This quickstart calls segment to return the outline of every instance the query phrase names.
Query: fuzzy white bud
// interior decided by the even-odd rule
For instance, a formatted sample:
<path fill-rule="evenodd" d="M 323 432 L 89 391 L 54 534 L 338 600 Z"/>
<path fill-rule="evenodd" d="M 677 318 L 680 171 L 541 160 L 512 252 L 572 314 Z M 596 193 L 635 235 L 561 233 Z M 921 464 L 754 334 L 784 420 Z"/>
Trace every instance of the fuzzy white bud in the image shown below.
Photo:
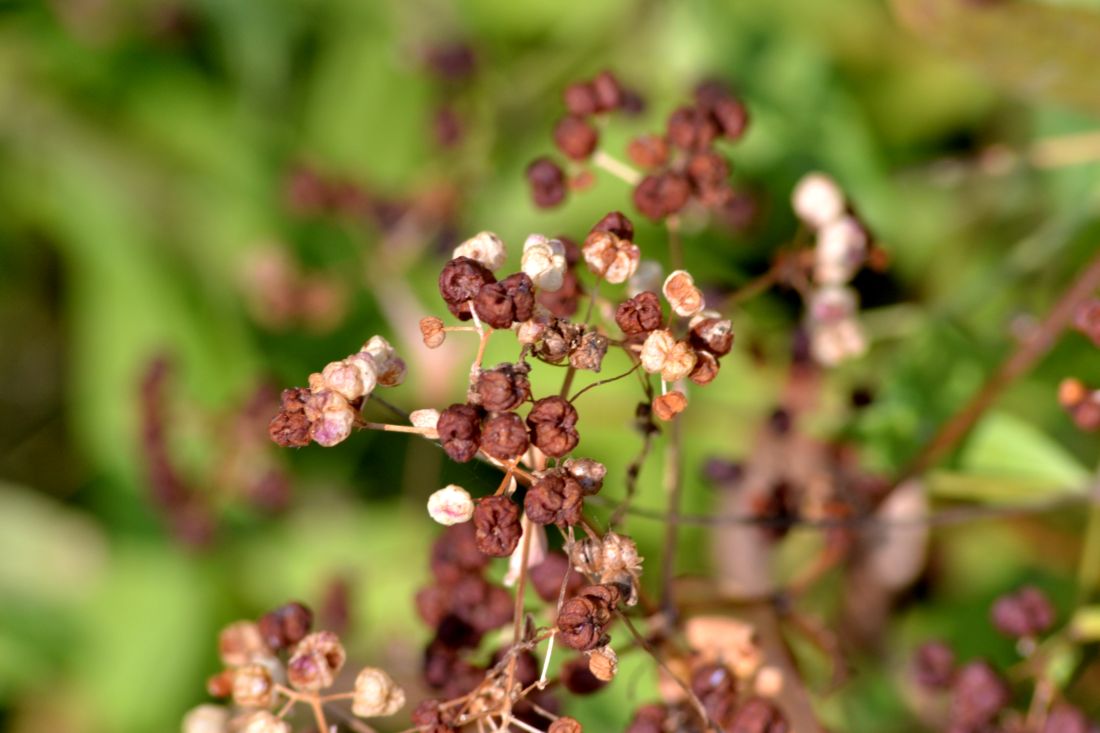
<path fill-rule="evenodd" d="M 474 512 L 474 503 L 469 493 L 462 487 L 452 484 L 433 493 L 429 498 L 427 505 L 430 517 L 439 524 L 448 526 L 463 523 L 470 520 Z"/>
<path fill-rule="evenodd" d="M 375 717 L 393 715 L 405 705 L 406 695 L 403 689 L 394 682 L 386 672 L 378 668 L 366 667 L 360 671 L 356 679 L 351 712 L 360 717 Z"/>
<path fill-rule="evenodd" d="M 813 172 L 804 176 L 797 184 L 792 194 L 792 205 L 797 216 L 811 228 L 817 229 L 838 218 L 843 214 L 845 206 L 844 195 L 834 180 L 826 174 Z"/>
<path fill-rule="evenodd" d="M 483 231 L 457 246 L 452 254 L 455 258 L 464 256 L 476 261 L 492 271 L 498 270 L 505 264 L 507 257 L 506 247 L 501 239 L 494 233 L 487 231 Z"/>
<path fill-rule="evenodd" d="M 849 281 L 863 264 L 866 258 L 868 245 L 866 231 L 853 217 L 844 216 L 823 226 L 818 233 L 815 251 L 814 279 L 820 285 L 841 285 Z"/>

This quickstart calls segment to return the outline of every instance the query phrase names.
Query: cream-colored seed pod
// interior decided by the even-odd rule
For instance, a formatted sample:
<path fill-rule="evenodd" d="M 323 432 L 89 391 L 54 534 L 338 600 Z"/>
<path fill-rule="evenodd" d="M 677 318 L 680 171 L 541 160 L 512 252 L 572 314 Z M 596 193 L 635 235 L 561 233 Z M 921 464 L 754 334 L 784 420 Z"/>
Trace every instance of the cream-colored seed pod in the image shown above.
<path fill-rule="evenodd" d="M 462 487 L 452 484 L 433 493 L 429 498 L 427 505 L 430 517 L 438 523 L 447 526 L 463 523 L 470 520 L 474 511 L 474 503 L 469 493 Z"/>
<path fill-rule="evenodd" d="M 676 341 L 668 352 L 661 370 L 662 379 L 668 382 L 674 382 L 688 377 L 696 365 L 697 359 L 694 349 L 685 341 Z"/>
<path fill-rule="evenodd" d="M 233 700 L 237 705 L 247 708 L 267 708 L 274 702 L 275 689 L 273 680 L 267 668 L 259 664 L 250 664 L 239 668 L 234 672 L 232 694 Z"/>
<path fill-rule="evenodd" d="M 406 374 L 406 363 L 397 355 L 396 351 L 384 337 L 375 334 L 362 348 L 360 354 L 368 354 L 373 360 L 378 384 L 388 387 L 398 386 L 403 382 Z"/>
<path fill-rule="evenodd" d="M 395 683 L 385 671 L 372 667 L 366 667 L 360 671 L 356 679 L 351 712 L 360 717 L 375 717 L 393 715 L 405 705 L 406 695 L 403 689 Z"/>
<path fill-rule="evenodd" d="M 204 704 L 191 709 L 185 716 L 182 722 L 181 733 L 227 733 L 229 724 L 229 710 L 223 706 L 210 704 Z"/>
<path fill-rule="evenodd" d="M 659 329 L 649 333 L 641 348 L 640 359 L 643 369 L 649 373 L 658 373 L 663 369 L 670 353 L 677 342 L 671 333 L 665 329 Z"/>
<path fill-rule="evenodd" d="M 558 291 L 562 286 L 567 263 L 564 246 L 561 241 L 532 233 L 525 242 L 523 254 L 521 258 L 521 269 L 532 281 L 536 286 L 546 291 Z"/>
<path fill-rule="evenodd" d="M 492 271 L 498 270 L 505 264 L 507 257 L 506 247 L 501 239 L 494 232 L 483 231 L 457 246 L 453 253 L 454 258 L 467 257 L 476 261 Z"/>
<path fill-rule="evenodd" d="M 259 711 L 250 715 L 244 720 L 243 725 L 240 729 L 242 733 L 291 733 L 290 725 L 285 721 L 268 711 Z"/>
<path fill-rule="evenodd" d="M 694 284 L 693 277 L 687 272 L 683 270 L 675 270 L 665 280 L 662 287 L 662 292 L 675 313 L 682 317 L 691 317 L 704 309 L 705 303 L 703 294 Z"/>
<path fill-rule="evenodd" d="M 615 651 L 609 646 L 602 646 L 588 653 L 589 670 L 594 677 L 604 682 L 609 682 L 613 680 L 617 673 L 618 669 L 618 660 Z"/>

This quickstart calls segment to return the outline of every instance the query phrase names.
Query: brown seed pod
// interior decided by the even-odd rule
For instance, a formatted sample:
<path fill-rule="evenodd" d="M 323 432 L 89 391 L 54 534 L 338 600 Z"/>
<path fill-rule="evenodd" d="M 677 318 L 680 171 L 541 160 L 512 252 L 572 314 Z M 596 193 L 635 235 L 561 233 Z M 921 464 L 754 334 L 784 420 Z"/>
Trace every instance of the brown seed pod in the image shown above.
<path fill-rule="evenodd" d="M 547 733 L 582 733 L 582 727 L 580 723 L 574 719 L 569 717 L 560 717 L 552 723 L 547 730 Z"/>
<path fill-rule="evenodd" d="M 531 441 L 548 456 L 557 458 L 565 455 L 574 449 L 579 441 L 579 437 L 576 427 L 578 416 L 576 409 L 566 400 L 558 395 L 537 400 L 528 415 L 526 421 L 531 431 Z"/>
<path fill-rule="evenodd" d="M 474 392 L 482 407 L 491 412 L 503 412 L 516 409 L 530 397 L 530 383 L 528 377 L 529 367 L 522 362 L 517 364 L 501 364 L 490 370 L 482 371 L 478 376 L 475 386 Z"/>
<path fill-rule="evenodd" d="M 651 704 L 639 707 L 627 728 L 625 733 L 663 733 L 665 729 L 665 723 L 669 716 L 669 709 L 663 705 Z"/>
<path fill-rule="evenodd" d="M 223 664 L 228 667 L 238 667 L 249 663 L 258 657 L 269 656 L 271 649 L 265 644 L 263 635 L 258 625 L 250 621 L 239 621 L 226 626 L 220 631 L 218 639 L 218 648 L 219 656 Z"/>
<path fill-rule="evenodd" d="M 615 321 L 626 336 L 638 336 L 660 328 L 664 319 L 658 295 L 650 291 L 645 291 L 621 303 L 616 309 Z"/>
<path fill-rule="evenodd" d="M 472 304 L 480 320 L 495 329 L 509 329 L 514 321 L 514 307 L 503 284 L 499 283 L 489 283 L 481 287 Z"/>
<path fill-rule="evenodd" d="M 283 389 L 281 400 L 281 409 L 271 420 L 269 426 L 269 435 L 272 441 L 283 447 L 302 447 L 308 445 L 311 439 L 309 434 L 311 425 L 310 421 L 305 414 L 305 407 L 306 401 L 310 395 L 310 390 L 302 388 Z"/>
<path fill-rule="evenodd" d="M 462 320 L 468 320 L 472 317 L 467 304 L 476 297 L 483 286 L 495 282 L 495 278 L 490 270 L 477 261 L 467 257 L 458 257 L 446 263 L 440 275 L 438 285 L 440 293 L 452 315 Z"/>
<path fill-rule="evenodd" d="M 603 359 L 607 352 L 609 344 L 608 339 L 594 331 L 589 331 L 582 337 L 579 345 L 569 355 L 570 365 L 575 369 L 599 372 L 601 368 Z"/>
<path fill-rule="evenodd" d="M 297 690 L 316 691 L 330 687 L 346 661 L 346 653 L 337 635 L 328 631 L 319 631 L 304 637 L 294 648 L 287 664 L 287 680 Z"/>
<path fill-rule="evenodd" d="M 728 354 L 732 347 L 734 340 L 731 322 L 727 319 L 723 319 L 715 317 L 702 317 L 713 311 L 704 311 L 699 318 L 693 320 L 691 325 L 690 342 L 698 350 L 705 350 L 719 357 Z"/>
<path fill-rule="evenodd" d="M 554 469 L 539 477 L 527 492 L 524 503 L 525 512 L 529 520 L 537 524 L 544 525 L 552 523 L 562 527 L 576 524 L 581 521 L 583 513 L 583 491 L 579 483 L 572 476 L 561 470 Z"/>
<path fill-rule="evenodd" d="M 625 97 L 624 92 L 616 77 L 609 71 L 601 71 L 593 80 L 592 84 L 598 104 L 598 112 L 610 112 L 622 106 Z"/>
<path fill-rule="evenodd" d="M 267 647 L 273 650 L 280 650 L 295 645 L 310 632 L 313 621 L 313 615 L 311 610 L 303 604 L 298 602 L 291 602 L 277 608 L 261 617 L 258 624 L 258 629 Z"/>
<path fill-rule="evenodd" d="M 592 459 L 568 459 L 563 466 L 567 473 L 577 480 L 586 496 L 596 495 L 602 487 L 604 478 L 606 477 L 607 469 L 605 465 Z"/>
<path fill-rule="evenodd" d="M 435 579 L 444 584 L 453 584 L 465 575 L 479 573 L 485 568 L 489 561 L 477 546 L 474 527 L 470 521 L 448 527 L 441 533 L 432 546 L 430 556 L 430 566 Z"/>
<path fill-rule="evenodd" d="M 514 321 L 526 321 L 533 316 L 535 300 L 534 293 L 534 284 L 531 279 L 526 273 L 520 272 L 511 275 L 500 281 L 512 305 Z"/>
<path fill-rule="evenodd" d="M 787 733 L 791 730 L 787 721 L 782 712 L 772 703 L 762 698 L 752 697 L 747 700 L 737 709 L 727 730 L 731 733 Z"/>
<path fill-rule="evenodd" d="M 453 460 L 460 463 L 468 462 L 475 457 L 480 446 L 480 434 L 481 414 L 477 408 L 466 404 L 453 404 L 441 413 L 437 425 L 437 430 L 441 444 L 448 456 Z"/>
<path fill-rule="evenodd" d="M 682 392 L 676 391 L 671 391 L 664 395 L 657 396 L 653 402 L 653 413 L 661 420 L 666 422 L 671 420 L 678 414 L 684 411 L 687 406 L 687 398 Z"/>
<path fill-rule="evenodd" d="M 590 233 L 603 231 L 611 233 L 623 240 L 632 241 L 634 236 L 634 226 L 630 219 L 620 211 L 612 211 L 607 214 L 591 228 Z M 576 263 L 582 255 L 581 250 L 574 245 L 575 250 L 570 259 L 570 264 Z"/>
<path fill-rule="evenodd" d="M 703 149 L 710 145 L 717 136 L 718 132 L 717 123 L 706 112 L 694 107 L 683 106 L 677 109 L 669 116 L 667 126 L 667 138 L 670 144 L 685 151 Z"/>
<path fill-rule="evenodd" d="M 541 208 L 551 208 L 558 205 L 564 200 L 566 193 L 566 183 L 564 171 L 554 161 L 544 157 L 537 159 L 530 164 L 525 173 L 531 189 L 534 203 Z"/>
<path fill-rule="evenodd" d="M 522 533 L 519 507 L 506 496 L 498 495 L 484 498 L 478 503 L 472 520 L 476 530 L 475 538 L 478 549 L 483 553 L 492 557 L 507 557 L 515 550 Z"/>
<path fill-rule="evenodd" d="M 541 599 L 548 603 L 557 603 L 563 580 L 566 584 L 565 598 L 573 595 L 587 582 L 582 575 L 571 570 L 571 564 L 565 554 L 559 551 L 553 551 L 548 553 L 542 562 L 529 568 L 529 578 L 533 587 Z"/>
<path fill-rule="evenodd" d="M 659 168 L 666 163 L 668 156 L 668 146 L 666 140 L 661 136 L 650 134 L 645 134 L 631 140 L 627 149 L 627 155 L 635 164 L 644 169 Z"/>
<path fill-rule="evenodd" d="M 269 708 L 274 701 L 275 693 L 275 684 L 268 669 L 260 664 L 250 664 L 237 669 L 233 676 L 232 694 L 234 703 L 239 706 L 249 708 Z"/>
<path fill-rule="evenodd" d="M 708 384 L 716 378 L 720 369 L 720 364 L 717 358 L 712 353 L 705 351 L 696 351 L 696 362 L 695 366 L 689 375 L 689 379 L 693 382 L 701 386 Z"/>
<path fill-rule="evenodd" d="M 595 678 L 603 682 L 610 682 L 616 676 L 618 669 L 618 662 L 617 655 L 611 647 L 607 646 L 596 649 L 590 652 L 588 659 L 588 666 L 589 670 Z"/>
<path fill-rule="evenodd" d="M 426 347 L 434 349 L 442 345 L 446 338 L 446 334 L 443 321 L 436 317 L 429 316 L 421 319 L 419 323 L 419 327 L 422 335 L 422 340 Z"/>
<path fill-rule="evenodd" d="M 598 143 L 599 137 L 598 130 L 584 118 L 574 115 L 568 115 L 560 120 L 556 125 L 553 132 L 553 137 L 555 144 L 562 153 L 573 160 L 583 161 L 589 157 L 595 149 Z"/>
<path fill-rule="evenodd" d="M 589 82 L 579 82 L 568 85 L 563 92 L 563 101 L 570 114 L 578 116 L 589 116 L 599 111 L 600 102 L 593 84 Z"/>
<path fill-rule="evenodd" d="M 480 445 L 489 455 L 503 461 L 518 457 L 527 451 L 529 444 L 528 434 L 523 420 L 516 414 L 512 412 L 505 412 L 490 417 L 483 425 L 481 431 Z"/>
<path fill-rule="evenodd" d="M 578 591 L 578 595 L 567 600 L 563 605 L 556 621 L 559 632 L 558 637 L 565 646 L 581 651 L 587 651 L 607 644 L 608 638 L 605 631 L 613 616 L 613 612 L 621 597 L 619 590 L 613 586 L 596 585 L 583 587 Z"/>

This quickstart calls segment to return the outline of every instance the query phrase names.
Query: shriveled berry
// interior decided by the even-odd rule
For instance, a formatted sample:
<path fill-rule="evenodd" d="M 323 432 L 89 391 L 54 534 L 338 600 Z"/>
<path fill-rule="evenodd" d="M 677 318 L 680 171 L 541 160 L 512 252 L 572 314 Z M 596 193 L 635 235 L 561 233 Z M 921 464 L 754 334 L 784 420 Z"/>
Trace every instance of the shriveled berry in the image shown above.
<path fill-rule="evenodd" d="M 476 531 L 476 543 L 479 550 L 486 555 L 493 557 L 507 557 L 515 550 L 522 533 L 519 506 L 505 496 L 498 495 L 484 498 L 478 504 L 474 512 L 473 521 Z"/>
<path fill-rule="evenodd" d="M 483 371 L 478 376 L 475 387 L 477 398 L 483 408 L 491 412 L 503 412 L 516 409 L 530 397 L 530 383 L 527 375 L 529 370 L 526 364 L 502 364 L 492 369 Z"/>
<path fill-rule="evenodd" d="M 579 523 L 583 515 L 583 491 L 579 483 L 571 475 L 559 470 L 552 470 L 537 479 L 526 494 L 524 504 L 525 512 L 529 520 L 537 524 L 544 525 L 552 523 L 562 527 Z"/>
<path fill-rule="evenodd" d="M 659 298 L 655 292 L 645 291 L 621 303 L 616 309 L 615 321 L 626 336 L 640 336 L 661 327 L 664 319 Z"/>
<path fill-rule="evenodd" d="M 526 176 L 530 186 L 534 203 L 541 208 L 551 208 L 558 205 L 564 200 L 566 193 L 566 184 L 564 171 L 554 161 L 544 157 L 537 159 L 530 164 L 526 171 Z"/>
<path fill-rule="evenodd" d="M 590 156 L 597 146 L 599 139 L 599 134 L 595 127 L 582 117 L 570 115 L 561 119 L 556 125 L 553 132 L 553 137 L 555 144 L 562 153 L 573 160 L 584 160 Z"/>
<path fill-rule="evenodd" d="M 476 456 L 480 446 L 480 433 L 481 415 L 475 407 L 464 404 L 453 404 L 441 413 L 437 425 L 437 430 L 441 444 L 448 456 L 453 460 L 460 463 L 468 462 Z"/>
<path fill-rule="evenodd" d="M 528 415 L 526 421 L 532 436 L 531 440 L 542 452 L 551 457 L 562 457 L 574 449 L 579 441 L 579 437 L 576 427 L 578 416 L 576 409 L 566 400 L 558 395 L 537 400 Z"/>
<path fill-rule="evenodd" d="M 623 240 L 632 241 L 634 236 L 634 227 L 632 222 L 624 213 L 617 211 L 611 211 L 602 218 L 591 228 L 590 232 L 608 232 Z M 581 254 L 579 247 L 576 252 L 578 258 Z M 574 257 L 573 262 L 578 261 Z"/>
<path fill-rule="evenodd" d="M 584 586 L 577 595 L 567 600 L 562 607 L 556 622 L 559 633 L 558 637 L 565 646 L 582 651 L 594 649 L 607 643 L 606 627 L 613 617 L 613 613 L 621 598 L 621 593 L 616 587 L 609 585 Z"/>
<path fill-rule="evenodd" d="M 627 154 L 631 161 L 640 167 L 646 169 L 658 168 L 664 165 L 668 157 L 668 144 L 662 136 L 647 134 L 632 139 L 628 145 Z"/>
<path fill-rule="evenodd" d="M 480 444 L 483 449 L 491 456 L 500 460 L 508 460 L 520 456 L 527 451 L 529 443 L 528 433 L 522 419 L 516 414 L 512 412 L 505 412 L 489 417 L 482 426 Z"/>
<path fill-rule="evenodd" d="M 467 304 L 476 297 L 483 286 L 495 282 L 495 278 L 490 270 L 477 261 L 467 257 L 459 257 L 447 262 L 440 275 L 438 284 L 441 295 L 452 315 L 462 320 L 468 320 L 472 317 Z"/>
<path fill-rule="evenodd" d="M 283 390 L 281 398 L 281 409 L 272 419 L 269 425 L 269 435 L 272 441 L 283 447 L 302 447 L 310 444 L 310 422 L 305 413 L 305 404 L 310 394 L 309 389 L 297 388 Z"/>
<path fill-rule="evenodd" d="M 259 631 L 267 647 L 277 651 L 294 645 L 304 638 L 310 631 L 313 621 L 313 615 L 311 610 L 303 604 L 298 602 L 291 602 L 277 608 L 261 617 L 258 625 Z"/>

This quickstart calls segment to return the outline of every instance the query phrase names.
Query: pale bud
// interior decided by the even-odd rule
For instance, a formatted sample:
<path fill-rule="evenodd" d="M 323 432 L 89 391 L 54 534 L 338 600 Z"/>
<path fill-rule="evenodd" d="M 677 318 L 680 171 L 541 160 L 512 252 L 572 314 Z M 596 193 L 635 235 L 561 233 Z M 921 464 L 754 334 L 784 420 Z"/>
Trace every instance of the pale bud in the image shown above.
<path fill-rule="evenodd" d="M 507 258 L 506 248 L 502 240 L 494 233 L 487 231 L 483 231 L 457 246 L 453 253 L 453 258 L 466 257 L 473 259 L 492 271 L 496 271 L 504 265 Z"/>
<path fill-rule="evenodd" d="M 629 297 L 634 297 L 644 291 L 657 292 L 664 279 L 663 268 L 659 261 L 642 259 L 639 263 L 635 272 L 629 279 L 627 285 L 627 293 Z"/>
<path fill-rule="evenodd" d="M 650 332 L 643 343 L 640 354 L 640 359 L 643 369 L 649 373 L 657 373 L 662 370 L 668 357 L 676 342 L 671 332 L 665 329 L 660 329 Z"/>
<path fill-rule="evenodd" d="M 596 231 L 589 234 L 582 248 L 583 256 L 590 271 L 613 284 L 624 283 L 636 272 L 640 259 L 640 249 L 632 242 L 621 239 L 611 232 Z"/>
<path fill-rule="evenodd" d="M 664 295 L 677 315 L 687 317 L 697 314 L 705 308 L 705 301 L 702 292 L 695 286 L 692 276 L 684 270 L 675 270 L 665 279 L 662 289 Z"/>
<path fill-rule="evenodd" d="M 239 621 L 226 626 L 220 631 L 218 641 L 218 651 L 221 660 L 226 667 L 238 667 L 249 663 L 258 657 L 269 655 L 270 651 L 264 642 L 258 626 L 254 621 Z"/>
<path fill-rule="evenodd" d="M 289 724 L 280 718 L 268 711 L 258 711 L 248 716 L 244 721 L 240 729 L 241 733 L 291 733 L 291 728 Z"/>
<path fill-rule="evenodd" d="M 191 709 L 185 716 L 182 722 L 181 733 L 224 733 L 228 732 L 229 710 L 223 706 L 210 704 L 204 704 Z"/>
<path fill-rule="evenodd" d="M 406 364 L 397 354 L 395 350 L 386 339 L 381 336 L 375 335 L 362 348 L 360 353 L 368 354 L 373 360 L 378 383 L 384 386 L 391 387 L 397 386 L 403 382 L 406 374 Z"/>
<path fill-rule="evenodd" d="M 532 234 L 526 239 L 521 260 L 521 269 L 532 281 L 536 286 L 546 291 L 557 291 L 562 287 L 564 274 L 568 264 L 563 243 L 555 239 L 550 239 L 540 234 Z"/>
<path fill-rule="evenodd" d="M 428 408 L 424 409 L 415 410 L 410 413 L 409 418 L 412 425 L 418 428 L 434 430 L 437 426 L 441 413 L 437 410 Z"/>
<path fill-rule="evenodd" d="M 274 682 L 267 668 L 259 664 L 250 664 L 239 668 L 234 672 L 232 696 L 236 705 L 248 708 L 265 708 L 270 706 L 274 700 L 275 691 Z"/>
<path fill-rule="evenodd" d="M 315 393 L 327 390 L 340 395 L 347 401 L 356 400 L 373 391 L 376 381 L 373 365 L 362 359 L 350 358 L 328 363 L 320 374 L 312 374 L 309 379 L 310 390 Z"/>
<path fill-rule="evenodd" d="M 798 218 L 814 229 L 819 228 L 843 215 L 845 207 L 844 195 L 834 180 L 823 173 L 815 172 L 806 175 L 798 182 L 792 194 L 792 206 Z"/>
<path fill-rule="evenodd" d="M 817 283 L 823 285 L 841 285 L 850 280 L 862 265 L 866 258 L 868 244 L 866 231 L 853 217 L 844 216 L 823 226 L 818 234 L 815 249 L 815 261 L 814 278 Z"/>
<path fill-rule="evenodd" d="M 392 715 L 404 706 L 406 699 L 405 691 L 394 682 L 386 672 L 378 668 L 366 667 L 360 671 L 356 679 L 351 712 L 360 717 L 375 717 Z"/>
<path fill-rule="evenodd" d="M 430 517 L 438 523 L 447 526 L 463 523 L 470 520 L 474 511 L 474 503 L 469 493 L 462 487 L 452 484 L 433 493 L 429 498 L 427 505 Z"/>
<path fill-rule="evenodd" d="M 599 680 L 605 682 L 609 682 L 613 680 L 617 673 L 618 669 L 618 662 L 617 655 L 613 649 L 609 646 L 602 646 L 588 653 L 589 660 L 589 671 Z"/>

